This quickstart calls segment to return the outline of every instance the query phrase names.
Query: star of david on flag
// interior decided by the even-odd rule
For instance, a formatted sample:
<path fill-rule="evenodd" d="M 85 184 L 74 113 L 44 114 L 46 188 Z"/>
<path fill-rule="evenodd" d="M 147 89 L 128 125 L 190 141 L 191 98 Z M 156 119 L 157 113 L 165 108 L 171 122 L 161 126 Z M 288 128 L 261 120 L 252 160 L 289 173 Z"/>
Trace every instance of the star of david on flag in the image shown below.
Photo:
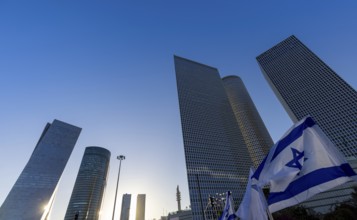
<path fill-rule="evenodd" d="M 299 160 L 303 158 L 304 160 L 304 161 L 308 158 L 304 158 L 304 152 L 300 152 L 296 149 L 295 148 L 291 148 L 293 155 L 293 159 L 285 165 L 293 168 L 298 168 L 300 170 L 302 169 L 302 165 L 300 164 Z"/>
<path fill-rule="evenodd" d="M 356 174 L 352 169 L 344 157 L 313 120 L 311 117 L 306 117 L 290 128 L 287 132 L 271 149 L 252 177 L 252 184 L 262 188 L 265 185 L 270 185 L 270 194 L 268 200 L 268 205 L 270 212 L 274 212 L 290 206 L 295 205 L 306 200 L 314 195 L 342 184 L 349 181 L 356 180 Z"/>

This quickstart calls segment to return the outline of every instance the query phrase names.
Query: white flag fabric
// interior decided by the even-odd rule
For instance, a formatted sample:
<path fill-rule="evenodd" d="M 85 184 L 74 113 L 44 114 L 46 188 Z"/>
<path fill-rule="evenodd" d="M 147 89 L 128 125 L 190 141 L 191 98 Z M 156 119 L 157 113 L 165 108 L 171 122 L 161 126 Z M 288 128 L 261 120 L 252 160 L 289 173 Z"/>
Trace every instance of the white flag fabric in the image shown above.
<path fill-rule="evenodd" d="M 254 185 L 253 187 L 251 184 L 251 177 L 253 176 L 254 172 L 252 168 L 251 167 L 247 186 L 245 194 L 238 210 L 235 214 L 242 220 L 266 220 L 268 219 L 266 209 L 267 211 L 267 207 L 264 195 L 262 193 L 261 189 L 258 189 L 258 186 Z"/>
<path fill-rule="evenodd" d="M 219 219 L 220 220 L 232 220 L 236 219 L 236 215 L 235 215 L 233 199 L 232 198 L 231 193 L 232 192 L 228 191 L 226 197 L 226 201 L 224 209 L 222 214 Z"/>
<path fill-rule="evenodd" d="M 305 117 L 291 128 L 272 148 L 266 157 L 252 177 L 253 184 L 256 184 L 261 187 L 270 183 L 270 194 L 268 200 L 269 210 L 273 212 L 295 205 L 306 200 L 316 194 L 327 190 L 349 181 L 356 179 L 356 174 L 352 169 L 342 154 L 336 148 L 330 140 L 316 124 L 311 117 Z"/>

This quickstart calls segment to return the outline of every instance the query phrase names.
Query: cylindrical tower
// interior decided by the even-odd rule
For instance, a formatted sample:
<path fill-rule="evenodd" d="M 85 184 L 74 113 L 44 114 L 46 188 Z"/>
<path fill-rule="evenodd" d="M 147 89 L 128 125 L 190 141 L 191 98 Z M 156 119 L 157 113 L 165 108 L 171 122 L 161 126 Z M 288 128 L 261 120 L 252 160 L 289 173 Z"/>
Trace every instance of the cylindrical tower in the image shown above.
<path fill-rule="evenodd" d="M 268 153 L 271 146 L 273 146 L 273 141 L 266 128 L 245 86 L 242 80 L 237 76 L 227 76 L 222 79 L 225 89 L 233 110 L 237 122 L 239 126 L 243 136 L 244 141 L 247 147 L 255 168 L 257 168 L 264 158 Z"/>
<path fill-rule="evenodd" d="M 71 197 L 67 210 L 65 217 L 65 220 L 74 220 L 76 216 L 78 220 L 87 219 L 92 219 L 94 220 L 99 219 L 99 214 L 101 207 L 102 200 L 104 193 L 106 185 L 110 158 L 110 151 L 104 148 L 91 146 L 86 148 L 84 154 L 77 177 Z"/>

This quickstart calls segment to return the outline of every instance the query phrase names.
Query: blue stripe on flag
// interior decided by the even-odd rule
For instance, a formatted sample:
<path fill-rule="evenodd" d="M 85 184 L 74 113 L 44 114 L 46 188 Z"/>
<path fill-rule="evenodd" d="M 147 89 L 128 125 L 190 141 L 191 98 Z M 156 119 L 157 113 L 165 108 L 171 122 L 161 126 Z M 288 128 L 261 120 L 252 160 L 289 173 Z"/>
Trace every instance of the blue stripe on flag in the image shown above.
<path fill-rule="evenodd" d="M 293 129 L 287 136 L 280 140 L 276 148 L 272 158 L 270 162 L 274 160 L 279 154 L 280 153 L 294 141 L 302 136 L 304 130 L 315 125 L 315 123 L 311 117 L 307 117 L 303 123 Z"/>
<path fill-rule="evenodd" d="M 319 169 L 309 173 L 290 183 L 286 190 L 283 192 L 274 193 L 270 193 L 268 200 L 268 204 L 270 205 L 293 197 L 300 193 L 304 192 L 310 188 L 324 183 L 341 177 L 348 177 L 356 175 L 356 174 L 352 169 L 348 163 L 346 163 L 339 166 Z"/>
<path fill-rule="evenodd" d="M 257 169 L 254 173 L 252 177 L 251 178 L 251 179 L 254 178 L 258 180 L 259 180 L 260 173 L 261 173 L 265 165 L 266 160 L 268 156 L 268 154 L 261 163 Z"/>
<path fill-rule="evenodd" d="M 227 220 L 233 220 L 237 218 L 237 217 L 239 217 L 234 214 L 233 214 L 229 216 Z"/>

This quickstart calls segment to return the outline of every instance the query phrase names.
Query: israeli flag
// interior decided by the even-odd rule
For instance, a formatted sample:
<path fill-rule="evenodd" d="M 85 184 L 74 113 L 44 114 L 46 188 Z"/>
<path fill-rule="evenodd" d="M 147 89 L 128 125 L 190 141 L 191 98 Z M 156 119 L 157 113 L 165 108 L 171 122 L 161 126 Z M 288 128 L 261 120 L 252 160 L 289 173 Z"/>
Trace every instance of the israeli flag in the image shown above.
<path fill-rule="evenodd" d="M 295 205 L 304 201 L 316 194 L 325 191 L 349 181 L 356 180 L 356 174 L 352 169 L 342 154 L 338 151 L 334 145 L 316 124 L 311 117 L 306 117 L 290 128 L 287 133 L 272 147 L 269 153 L 257 169 L 252 178 L 252 183 L 261 187 L 267 184 L 270 184 L 270 194 L 268 199 L 269 211 L 273 212 Z"/>
<path fill-rule="evenodd" d="M 233 197 L 232 199 L 231 193 L 232 192 L 228 191 L 226 197 L 226 201 L 224 209 L 222 214 L 219 219 L 220 220 L 232 220 L 236 219 L 237 216 L 235 215 L 234 206 Z"/>
<path fill-rule="evenodd" d="M 252 185 L 251 182 L 251 177 L 252 177 L 254 173 L 253 168 L 251 168 L 247 186 L 245 194 L 242 201 L 236 214 L 241 220 L 268 220 L 267 211 L 266 213 L 267 208 L 266 201 L 261 189 L 256 185 Z"/>

